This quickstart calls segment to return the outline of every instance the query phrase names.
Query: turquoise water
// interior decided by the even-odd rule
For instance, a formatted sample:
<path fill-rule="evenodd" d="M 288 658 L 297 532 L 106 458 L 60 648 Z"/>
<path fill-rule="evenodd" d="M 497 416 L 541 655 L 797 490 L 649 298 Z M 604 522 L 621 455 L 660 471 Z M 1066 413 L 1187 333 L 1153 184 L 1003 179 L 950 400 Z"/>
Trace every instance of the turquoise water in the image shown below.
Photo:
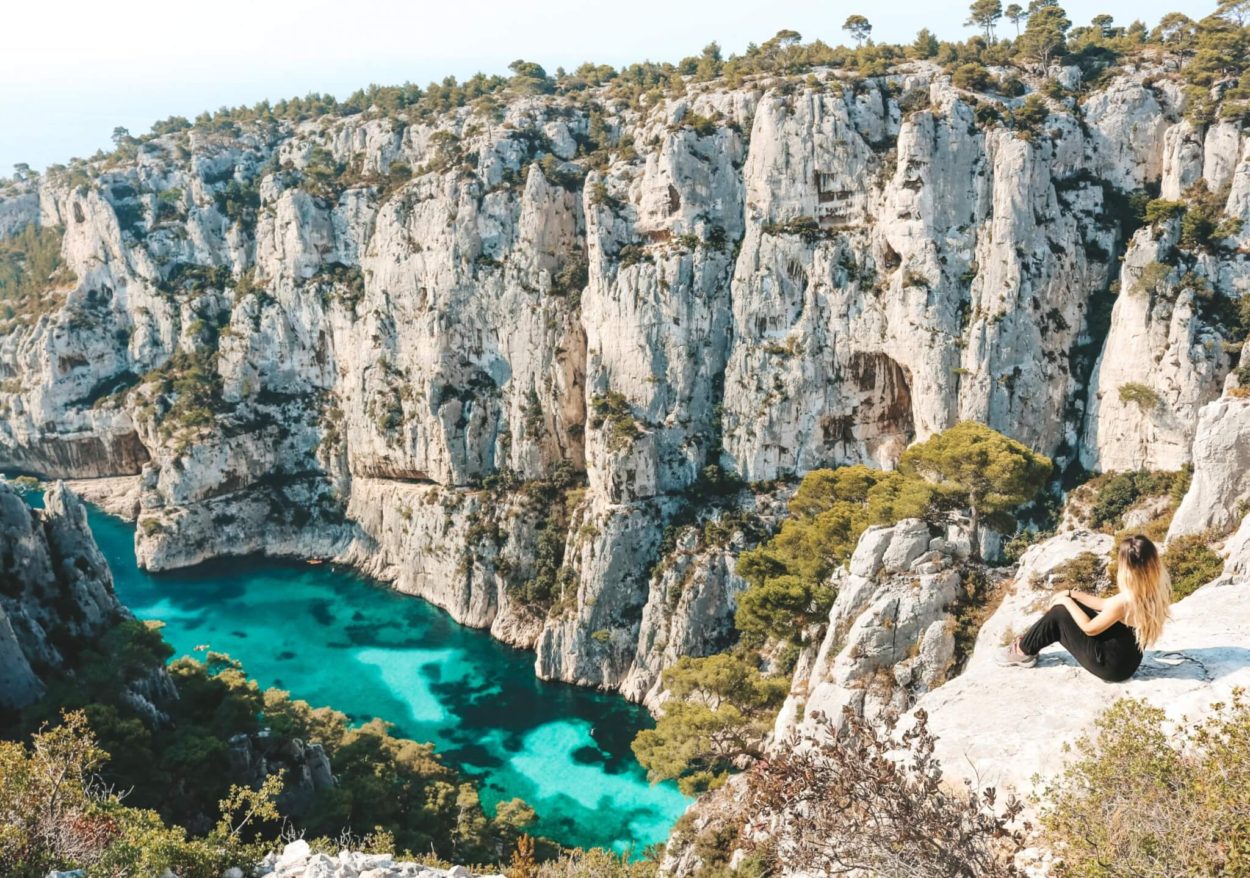
<path fill-rule="evenodd" d="M 484 806 L 519 796 L 535 808 L 539 821 L 532 831 L 571 846 L 600 846 L 622 851 L 662 840 L 689 801 L 671 784 L 649 785 L 629 746 L 634 734 L 651 723 L 646 711 L 617 697 L 571 686 L 541 682 L 533 676 L 533 655 L 509 648 L 483 632 L 459 626 L 444 613 L 416 598 L 401 596 L 343 569 L 251 559 L 212 562 L 189 570 L 150 575 L 137 569 L 133 549 L 134 526 L 92 509 L 89 524 L 113 571 L 118 596 L 140 618 L 164 621 L 164 636 L 180 655 L 204 655 L 195 648 L 203 645 L 232 656 L 264 687 L 277 686 L 317 706 L 332 706 L 360 723 L 376 716 L 395 724 L 398 734 L 433 743 L 447 762 L 479 780 Z"/>

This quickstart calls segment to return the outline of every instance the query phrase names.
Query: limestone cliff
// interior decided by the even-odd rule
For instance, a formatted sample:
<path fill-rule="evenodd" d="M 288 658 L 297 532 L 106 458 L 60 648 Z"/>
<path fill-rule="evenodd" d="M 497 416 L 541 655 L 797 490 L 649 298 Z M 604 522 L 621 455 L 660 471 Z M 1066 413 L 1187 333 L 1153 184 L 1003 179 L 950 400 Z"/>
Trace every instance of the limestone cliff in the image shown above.
<path fill-rule="evenodd" d="M 455 618 L 537 651 L 538 673 L 654 699 L 659 671 L 680 654 L 715 650 L 734 610 L 736 553 L 755 537 L 736 524 L 717 545 L 690 545 L 669 529 L 772 505 L 777 489 L 723 487 L 788 479 L 820 466 L 863 462 L 888 468 L 906 445 L 965 418 L 983 421 L 1068 464 L 1115 468 L 1186 463 L 1198 408 L 1213 401 L 1233 363 L 1216 306 L 1242 294 L 1244 262 L 1232 249 L 1189 249 L 1172 219 L 1133 232 L 1122 207 L 1136 191 L 1180 197 L 1202 180 L 1227 215 L 1250 219 L 1250 148 L 1230 124 L 1199 128 L 1181 118 L 1184 96 L 1161 68 L 1124 69 L 1077 102 L 1047 98 L 1048 119 L 1035 131 L 1002 122 L 1020 99 L 965 92 L 935 65 L 917 61 L 875 78 L 819 69 L 806 79 L 689 82 L 681 95 L 634 103 L 600 85 L 572 95 L 518 95 L 430 115 L 370 109 L 295 122 L 281 118 L 167 131 L 108 157 L 11 185 L 0 198 L 0 235 L 31 225 L 63 231 L 62 258 L 73 278 L 50 292 L 48 308 L 9 323 L 0 340 L 0 467 L 60 478 L 134 477 L 138 560 L 154 571 L 246 551 L 344 560 L 446 608 Z"/>
<path fill-rule="evenodd" d="M 72 669 L 76 650 L 111 627 L 126 612 L 113 593 L 112 575 L 87 526 L 85 506 L 70 492 L 60 485 L 47 492 L 43 510 L 32 509 L 12 486 L 0 479 L 0 707 L 10 710 L 27 706 L 44 694 L 44 680 L 51 674 Z"/>

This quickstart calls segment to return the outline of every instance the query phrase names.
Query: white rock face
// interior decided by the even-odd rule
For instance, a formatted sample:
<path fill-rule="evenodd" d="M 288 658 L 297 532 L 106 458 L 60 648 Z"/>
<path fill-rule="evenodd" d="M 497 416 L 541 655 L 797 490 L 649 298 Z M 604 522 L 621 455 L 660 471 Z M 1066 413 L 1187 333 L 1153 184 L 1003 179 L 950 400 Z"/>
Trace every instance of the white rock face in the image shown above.
<path fill-rule="evenodd" d="M 1235 533 L 1226 542 L 1224 546 L 1225 565 L 1221 576 L 1216 582 L 1221 585 L 1233 585 L 1250 581 L 1250 515 L 1246 515 Z"/>
<path fill-rule="evenodd" d="M 1175 242 L 1176 228 L 1140 232 L 1130 246 L 1112 213 L 1130 191 L 1157 184 L 1179 197 L 1197 180 L 1228 194 L 1227 212 L 1250 220 L 1250 146 L 1232 124 L 1197 127 L 1181 120 L 1181 92 L 1157 69 L 1124 73 L 1072 108 L 1053 102 L 1043 138 L 978 120 L 973 100 L 934 65 L 916 62 L 883 76 L 851 82 L 827 70 L 790 89 L 704 84 L 640 110 L 596 93 L 600 111 L 559 96 L 509 97 L 495 119 L 467 106 L 427 120 L 354 115 L 226 133 L 195 130 L 153 138 L 132 162 L 86 165 L 89 186 L 57 174 L 14 185 L 0 201 L 0 236 L 34 223 L 63 227 L 62 258 L 75 279 L 51 293 L 56 306 L 0 337 L 0 468 L 78 479 L 138 478 L 138 491 L 97 481 L 115 511 L 136 516 L 138 562 L 153 571 L 246 552 L 346 561 L 536 654 L 541 676 L 619 689 L 655 705 L 660 672 L 683 654 L 700 654 L 723 641 L 739 589 L 734 560 L 751 539 L 691 551 L 664 538 L 670 524 L 710 515 L 703 488 L 709 464 L 748 482 L 795 477 L 817 467 L 859 462 L 892 467 L 907 444 L 966 418 L 985 422 L 1068 464 L 1078 453 L 1089 468 L 1175 467 L 1188 461 L 1194 412 L 1214 398 L 1231 365 L 1215 315 L 1248 286 L 1241 258 L 1230 252 L 1189 253 L 1162 295 L 1119 295 L 1107 335 L 1087 318 L 1119 272 L 1122 288 Z M 1164 401 L 1148 416 L 1120 403 L 1120 385 L 1141 381 Z M 560 522 L 526 499 L 534 484 L 563 484 Z M 316 163 L 333 160 L 351 173 L 318 183 Z"/>
<path fill-rule="evenodd" d="M 1194 458 L 1194 473 L 1192 482 L 1169 527 L 1168 537 L 1202 532 L 1208 529 L 1229 530 L 1245 515 L 1245 504 L 1250 502 L 1250 399 L 1225 396 L 1205 406 L 1200 412 L 1193 450 Z"/>
<path fill-rule="evenodd" d="M 92 640 L 127 614 L 113 592 L 112 575 L 88 528 L 85 507 L 72 492 L 58 484 L 46 493 L 44 510 L 32 510 L 12 486 L 0 478 L 0 708 L 17 710 L 37 700 L 45 691 L 41 675 L 66 669 L 66 659 L 58 645 L 73 639 Z"/>
<path fill-rule="evenodd" d="M 814 659 L 801 660 L 791 684 L 791 692 L 778 715 L 774 736 L 775 745 L 785 745 L 796 732 L 800 738 L 833 732 L 842 727 L 846 708 L 873 723 L 889 710 L 901 714 L 918 696 L 943 682 L 955 663 L 954 606 L 961 590 L 961 575 L 941 538 L 932 538 L 927 525 L 921 520 L 905 520 L 892 527 L 874 527 L 864 532 L 850 561 L 834 575 L 831 586 L 837 590 L 826 633 Z"/>
<path fill-rule="evenodd" d="M 257 874 L 277 878 L 504 878 L 500 875 L 473 871 L 459 865 L 446 869 L 432 867 L 409 861 L 398 861 L 389 854 L 367 854 L 345 850 L 340 851 L 335 855 L 313 853 L 308 842 L 301 839 L 287 844 L 281 853 L 270 853 L 257 867 Z"/>
<path fill-rule="evenodd" d="M 1083 461 L 1088 468 L 1106 471 L 1178 470 L 1190 461 L 1199 408 L 1219 395 L 1230 364 L 1222 333 L 1199 316 L 1201 298 L 1210 288 L 1201 276 L 1164 265 L 1165 254 L 1176 245 L 1176 222 L 1157 238 L 1150 229 L 1139 230 L 1126 253 L 1121 274 L 1121 290 L 1112 312 L 1110 331 L 1092 378 Z M 1205 268 L 1218 278 L 1220 266 L 1209 260 Z M 1160 273 L 1167 273 L 1163 280 L 1152 280 Z"/>

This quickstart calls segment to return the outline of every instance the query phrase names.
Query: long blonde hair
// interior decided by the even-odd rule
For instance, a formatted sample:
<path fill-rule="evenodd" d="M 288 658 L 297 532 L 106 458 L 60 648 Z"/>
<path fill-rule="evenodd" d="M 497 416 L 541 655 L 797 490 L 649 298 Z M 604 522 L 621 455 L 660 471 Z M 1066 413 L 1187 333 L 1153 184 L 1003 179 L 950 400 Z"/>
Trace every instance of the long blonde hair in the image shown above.
<path fill-rule="evenodd" d="M 1172 594 L 1170 577 L 1160 558 L 1157 548 L 1149 538 L 1139 534 L 1124 539 L 1120 544 L 1117 562 L 1117 583 L 1121 592 L 1129 597 L 1126 623 L 1134 629 L 1138 646 L 1143 650 L 1156 642 L 1161 634 L 1165 623 L 1171 616 L 1170 609 Z"/>

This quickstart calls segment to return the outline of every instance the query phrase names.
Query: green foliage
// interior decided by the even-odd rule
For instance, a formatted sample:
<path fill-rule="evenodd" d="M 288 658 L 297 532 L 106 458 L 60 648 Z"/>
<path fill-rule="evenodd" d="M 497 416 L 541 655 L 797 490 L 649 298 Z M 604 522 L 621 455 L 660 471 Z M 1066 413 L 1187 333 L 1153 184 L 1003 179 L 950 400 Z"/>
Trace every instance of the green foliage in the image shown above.
<path fill-rule="evenodd" d="M 815 470 L 806 475 L 789 504 L 789 515 L 774 538 L 740 556 L 736 570 L 751 586 L 739 596 L 735 624 L 747 642 L 758 644 L 769 638 L 795 640 L 803 636 L 804 627 L 825 617 L 834 596 L 824 584 L 835 568 L 849 557 L 863 531 L 874 524 L 891 524 L 905 517 L 930 517 L 934 508 L 934 492 L 925 480 L 854 465 L 834 470 Z"/>
<path fill-rule="evenodd" d="M 652 781 L 675 779 L 684 793 L 692 795 L 720 786 L 741 758 L 762 759 L 762 743 L 772 727 L 776 710 L 788 691 L 787 679 L 764 677 L 750 661 L 740 655 L 727 653 L 696 659 L 685 656 L 663 673 L 663 686 L 673 694 L 655 728 L 638 733 L 632 749 Z"/>
<path fill-rule="evenodd" d="M 342 178 L 346 168 L 344 164 L 336 160 L 330 151 L 322 147 L 313 147 L 302 170 L 301 187 L 318 199 L 330 202 L 336 202 L 343 188 Z"/>
<path fill-rule="evenodd" d="M 432 155 L 423 168 L 423 173 L 444 173 L 460 166 L 465 160 L 464 152 L 458 136 L 448 131 L 435 131 L 430 138 L 430 144 L 432 148 Z"/>
<path fill-rule="evenodd" d="M 1012 120 L 1017 130 L 1030 137 L 1035 135 L 1039 132 L 1049 116 L 1049 108 L 1044 99 L 1035 94 L 1031 94 L 1026 97 L 1019 107 L 1012 112 Z"/>
<path fill-rule="evenodd" d="M 513 496 L 521 498 L 527 511 L 537 519 L 533 566 L 527 571 L 513 571 L 509 565 L 507 579 L 509 591 L 528 606 L 545 612 L 560 604 L 566 574 L 565 559 L 566 540 L 574 514 L 585 492 L 583 481 L 569 469 L 558 469 L 549 479 L 527 482 L 513 489 Z"/>
<path fill-rule="evenodd" d="M 1188 487 L 1192 473 L 1189 468 L 1173 472 L 1159 472 L 1143 470 L 1100 474 L 1080 489 L 1093 495 L 1089 516 L 1090 526 L 1109 532 L 1115 532 L 1123 528 L 1123 514 L 1141 500 L 1152 497 L 1169 497 L 1173 509 L 1178 505 Z M 1155 528 L 1147 536 L 1162 539 L 1162 534 Z M 1163 522 L 1162 529 L 1166 533 L 1167 522 Z"/>
<path fill-rule="evenodd" d="M 1193 593 L 1196 589 L 1221 575 L 1224 565 L 1223 559 L 1210 546 L 1210 534 L 1194 534 L 1174 537 L 1168 541 L 1162 560 L 1170 575 L 1172 582 L 1173 600 L 1179 600 Z"/>
<path fill-rule="evenodd" d="M 6 329 L 16 323 L 29 323 L 53 309 L 59 302 L 50 294 L 52 290 L 75 282 L 74 274 L 64 266 L 61 257 L 64 228 L 59 226 L 43 227 L 30 223 L 16 234 L 0 240 L 0 330 Z"/>
<path fill-rule="evenodd" d="M 869 39 L 872 31 L 872 26 L 865 16 L 858 14 L 851 14 L 844 22 L 842 27 L 855 42 L 859 46 Z"/>
<path fill-rule="evenodd" d="M 1162 199 L 1154 199 L 1147 203 L 1145 208 L 1144 219 L 1147 224 L 1156 225 L 1183 214 L 1185 207 L 1184 202 Z"/>
<path fill-rule="evenodd" d="M 1180 246 L 1190 250 L 1209 250 L 1222 240 L 1238 233 L 1241 227 L 1240 219 L 1224 215 L 1225 199 L 1208 189 L 1204 182 L 1200 182 L 1186 192 L 1187 204 L 1181 222 Z"/>
<path fill-rule="evenodd" d="M 183 447 L 206 428 L 214 425 L 216 413 L 224 410 L 221 380 L 216 368 L 216 353 L 202 350 L 195 352 L 179 351 L 162 366 L 144 377 L 144 392 L 158 404 L 154 410 L 157 414 L 156 421 L 163 439 L 177 438 L 179 447 Z"/>
<path fill-rule="evenodd" d="M 632 861 L 629 857 L 600 849 L 570 851 L 553 860 L 538 864 L 535 872 L 531 873 L 536 878 L 656 878 L 658 871 L 654 861 Z M 506 878 L 530 878 L 530 875 L 515 876 L 509 873 Z"/>
<path fill-rule="evenodd" d="M 819 222 L 815 217 L 796 217 L 781 223 L 768 222 L 761 225 L 761 232 L 766 235 L 773 235 L 796 236 L 806 243 L 811 244 L 821 240 L 829 236 L 827 232 L 819 226 Z"/>
<path fill-rule="evenodd" d="M 714 119 L 692 112 L 688 112 L 682 117 L 681 126 L 693 129 L 696 134 L 701 137 L 710 136 L 716 133 L 718 129 L 717 123 Z"/>
<path fill-rule="evenodd" d="M 1142 293 L 1152 296 L 1163 295 L 1167 289 L 1167 280 L 1171 272 L 1171 267 L 1162 262 L 1154 261 L 1141 268 L 1135 283 L 1130 289 L 1130 293 Z"/>
<path fill-rule="evenodd" d="M 553 279 L 551 290 L 552 295 L 569 298 L 576 302 L 589 281 L 589 266 L 587 258 L 583 251 L 577 250 L 562 266 Z"/>
<path fill-rule="evenodd" d="M 970 14 L 964 26 L 974 26 L 982 29 L 986 42 L 993 42 L 995 37 L 994 29 L 997 22 L 1003 16 L 1003 10 L 1000 0 L 974 0 L 969 7 Z"/>
<path fill-rule="evenodd" d="M 981 64 L 971 62 L 959 66 L 955 71 L 952 77 L 952 83 L 958 88 L 974 91 L 987 91 L 992 81 L 988 70 Z"/>
<path fill-rule="evenodd" d="M 1073 558 L 1056 567 L 1052 574 L 1051 585 L 1057 591 L 1072 589 L 1084 590 L 1096 593 L 1102 590 L 1099 586 L 1110 584 L 1107 574 L 1108 558 L 1099 556 L 1091 552 L 1082 552 Z"/>
<path fill-rule="evenodd" d="M 509 87 L 520 94 L 547 94 L 555 91 L 555 84 L 540 64 L 517 59 L 509 65 L 509 69 L 514 75 L 509 82 Z"/>
<path fill-rule="evenodd" d="M 99 875 L 154 875 L 170 870 L 185 878 L 215 878 L 231 867 L 249 868 L 264 852 L 251 839 L 251 829 L 278 816 L 274 804 L 279 784 L 277 777 L 257 790 L 231 788 L 220 803 L 221 819 L 204 838 L 190 840 L 181 828 L 167 826 L 155 812 L 125 805 L 117 794 L 97 782 L 96 776 L 108 758 L 81 712 L 66 712 L 57 725 L 45 724 L 31 738 L 29 746 L 0 740 L 0 862 L 12 878 L 40 878 L 50 871 L 82 868 Z"/>
<path fill-rule="evenodd" d="M 1066 34 L 1071 24 L 1063 9 L 1056 4 L 1045 3 L 1031 9 L 1024 32 L 1016 42 L 1016 47 L 1024 57 L 1036 62 L 1042 70 L 1047 69 L 1054 58 L 1061 56 L 1067 51 Z"/>
<path fill-rule="evenodd" d="M 1018 506 L 1031 500 L 1043 488 L 1053 469 L 1049 459 L 979 423 L 964 421 L 920 444 L 908 448 L 900 458 L 899 471 L 906 476 L 918 476 L 932 482 L 934 492 L 944 500 L 947 506 L 960 505 L 969 510 L 973 552 L 977 553 L 979 525 L 983 518 L 994 520 L 1001 530 L 1014 530 L 1014 522 L 1010 513 Z"/>
<path fill-rule="evenodd" d="M 959 507 L 971 510 L 974 533 L 980 520 L 988 517 L 1005 530 L 1015 528 L 1009 512 L 1029 500 L 1042 488 L 1052 468 L 1048 459 L 980 424 L 964 422 L 905 451 L 897 471 L 880 471 L 861 466 L 808 472 L 789 504 L 789 516 L 773 538 L 740 556 L 736 570 L 750 585 L 739 597 L 734 623 L 747 645 L 760 645 L 770 639 L 795 641 L 803 637 L 811 624 L 823 620 L 834 597 L 825 584 L 835 568 L 849 557 L 863 532 L 872 525 L 889 525 L 907 517 L 938 520 Z"/>
<path fill-rule="evenodd" d="M 247 234 L 254 233 L 258 212 L 260 207 L 259 176 L 247 185 L 233 178 L 222 188 L 214 191 L 213 197 L 218 210 L 232 222 L 239 223 Z"/>
<path fill-rule="evenodd" d="M 1095 734 L 1075 747 L 1076 755 L 1061 777 L 1044 792 L 1043 824 L 1051 844 L 1063 850 L 1061 875 L 1071 878 L 1110 878 L 1144 875 L 1228 876 L 1250 874 L 1250 707 L 1239 690 L 1227 704 L 1217 704 L 1205 720 L 1183 724 L 1178 734 L 1170 726 L 1163 710 L 1140 700 L 1120 700 L 1098 719 Z"/>
<path fill-rule="evenodd" d="M 342 713 L 295 700 L 279 689 L 261 690 L 230 657 L 210 652 L 203 662 L 183 658 L 168 667 L 178 697 L 160 705 L 170 722 L 156 726 L 148 714 L 137 711 L 127 691 L 150 676 L 173 652 L 160 636 L 159 624 L 122 620 L 95 644 L 80 646 L 75 673 L 51 681 L 46 696 L 18 717 L 6 718 L 4 735 L 19 736 L 52 721 L 64 710 L 80 711 L 86 728 L 109 757 L 94 769 L 111 788 L 130 790 L 125 804 L 152 812 L 145 825 L 154 833 L 162 826 L 212 827 L 242 843 L 257 837 L 275 838 L 279 815 L 311 835 L 337 836 L 344 828 L 359 837 L 381 826 L 399 847 L 476 861 L 492 858 L 501 843 L 511 843 L 534 815 L 520 800 L 502 806 L 494 821 L 484 817 L 476 790 L 440 761 L 431 745 L 391 736 L 389 726 L 378 719 L 355 728 Z M 333 767 L 337 785 L 289 802 L 280 797 L 281 814 L 271 813 L 264 802 L 284 789 L 279 774 L 271 774 L 259 796 L 244 787 L 252 777 L 238 774 L 227 742 L 240 734 L 264 747 L 272 770 L 295 767 L 284 762 L 293 740 L 321 743 Z M 258 733 L 269 730 L 263 746 Z"/>
<path fill-rule="evenodd" d="M 900 733 L 868 723 L 848 706 L 843 711 L 838 735 L 809 736 L 793 742 L 751 769 L 737 808 L 749 829 L 721 842 L 722 857 L 730 845 L 757 854 L 758 875 L 800 874 L 807 875 L 941 876 L 948 878 L 1019 878 L 1012 859 L 1024 847 L 1028 826 L 1018 821 L 1024 806 L 1012 795 L 999 796 L 994 788 L 979 789 L 973 782 L 957 787 L 947 781 L 935 754 L 937 740 L 928 729 L 926 711 L 916 710 L 914 724 Z M 767 833 L 754 830 L 789 821 L 784 844 L 768 844 Z"/>
<path fill-rule="evenodd" d="M 1118 396 L 1121 402 L 1136 405 L 1143 413 L 1148 413 L 1158 408 L 1162 401 L 1160 396 L 1149 386 L 1136 382 L 1128 382 L 1118 387 Z"/>
<path fill-rule="evenodd" d="M 605 431 L 606 444 L 609 451 L 617 452 L 627 449 L 642 433 L 633 414 L 632 407 L 626 398 L 619 392 L 610 390 L 593 397 L 591 403 L 591 417 L 588 422 L 592 429 Z"/>

